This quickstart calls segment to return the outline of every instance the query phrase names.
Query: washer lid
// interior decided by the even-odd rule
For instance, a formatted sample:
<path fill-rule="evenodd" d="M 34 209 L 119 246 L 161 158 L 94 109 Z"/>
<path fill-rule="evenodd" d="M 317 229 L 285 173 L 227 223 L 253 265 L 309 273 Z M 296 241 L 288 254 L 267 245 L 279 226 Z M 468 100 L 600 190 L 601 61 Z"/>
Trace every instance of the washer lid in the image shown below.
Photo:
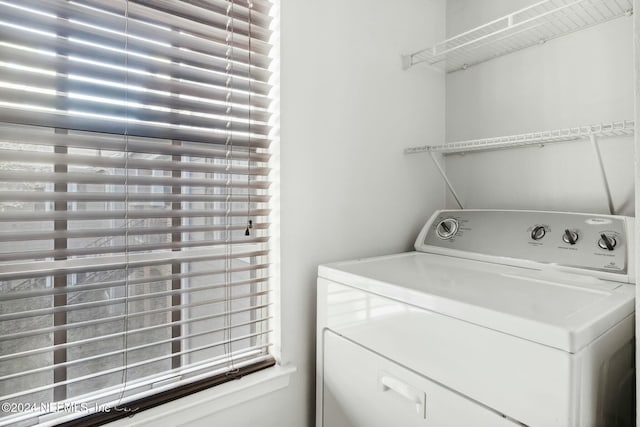
<path fill-rule="evenodd" d="M 573 353 L 577 352 L 613 326 L 634 312 L 635 286 L 597 279 L 592 277 L 549 270 L 526 269 L 426 253 L 412 252 L 402 254 L 323 265 L 319 267 L 319 276 L 343 284 L 360 288 L 370 292 L 481 326 Z"/>

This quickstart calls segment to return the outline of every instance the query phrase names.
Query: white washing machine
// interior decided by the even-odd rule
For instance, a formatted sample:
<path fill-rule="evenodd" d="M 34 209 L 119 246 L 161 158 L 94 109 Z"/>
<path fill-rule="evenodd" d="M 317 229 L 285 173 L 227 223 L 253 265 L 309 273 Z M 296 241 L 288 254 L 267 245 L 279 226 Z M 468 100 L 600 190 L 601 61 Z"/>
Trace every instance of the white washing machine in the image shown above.
<path fill-rule="evenodd" d="M 432 427 L 499 427 L 504 426 L 559 427 L 603 427 L 634 426 L 634 324 L 633 219 L 619 216 L 527 211 L 449 210 L 435 212 L 417 238 L 415 252 L 322 265 L 318 271 L 317 388 L 317 427 L 427 426 Z"/>

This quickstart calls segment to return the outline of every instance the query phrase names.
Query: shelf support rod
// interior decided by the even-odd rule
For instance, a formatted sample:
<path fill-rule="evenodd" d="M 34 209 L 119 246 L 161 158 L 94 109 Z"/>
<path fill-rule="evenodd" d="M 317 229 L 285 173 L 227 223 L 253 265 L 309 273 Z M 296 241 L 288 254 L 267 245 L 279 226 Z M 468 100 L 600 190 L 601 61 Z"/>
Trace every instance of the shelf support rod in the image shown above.
<path fill-rule="evenodd" d="M 609 210 L 610 214 L 613 215 L 615 214 L 615 210 L 607 177 L 598 143 L 596 136 L 592 133 L 590 136 L 590 140 L 592 145 L 594 149 L 594 153 L 596 157 L 599 167 L 600 173 L 606 196 Z"/>
<path fill-rule="evenodd" d="M 429 151 L 429 153 L 440 174 L 444 180 L 448 188 L 460 209 L 464 209 L 464 208 L 458 196 L 446 174 L 444 170 L 438 161 L 437 161 L 435 153 L 433 151 Z"/>

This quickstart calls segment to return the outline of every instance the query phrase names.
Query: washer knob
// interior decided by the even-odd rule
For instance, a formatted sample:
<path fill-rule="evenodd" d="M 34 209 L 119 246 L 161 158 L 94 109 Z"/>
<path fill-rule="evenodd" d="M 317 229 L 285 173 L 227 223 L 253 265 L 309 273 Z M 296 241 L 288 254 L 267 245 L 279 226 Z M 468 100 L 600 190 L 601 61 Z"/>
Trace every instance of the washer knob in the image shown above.
<path fill-rule="evenodd" d="M 562 240 L 566 243 L 568 243 L 572 245 L 575 245 L 578 240 L 578 233 L 572 230 L 566 229 L 563 235 Z"/>
<path fill-rule="evenodd" d="M 545 236 L 546 232 L 544 226 L 535 226 L 531 232 L 531 238 L 534 240 L 538 240 L 542 239 Z"/>
<path fill-rule="evenodd" d="M 436 227 L 436 233 L 440 239 L 446 240 L 454 237 L 458 230 L 458 221 L 453 218 L 448 218 L 439 222 Z"/>
<path fill-rule="evenodd" d="M 613 251 L 617 243 L 616 239 L 612 236 L 609 236 L 604 233 L 601 233 L 600 238 L 598 241 L 598 246 L 603 249 L 610 250 L 608 251 Z"/>

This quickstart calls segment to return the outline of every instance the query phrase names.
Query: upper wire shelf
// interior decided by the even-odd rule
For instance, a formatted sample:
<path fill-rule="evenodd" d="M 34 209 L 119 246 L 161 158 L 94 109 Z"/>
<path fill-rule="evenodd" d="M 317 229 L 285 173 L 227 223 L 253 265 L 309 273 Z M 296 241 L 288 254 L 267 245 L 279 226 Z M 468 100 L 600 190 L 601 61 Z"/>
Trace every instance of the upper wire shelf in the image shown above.
<path fill-rule="evenodd" d="M 550 143 L 572 141 L 582 139 L 589 139 L 593 137 L 604 137 L 633 136 L 635 129 L 635 122 L 630 120 L 616 122 L 590 125 L 564 129 L 490 138 L 447 143 L 442 145 L 433 145 L 413 146 L 405 149 L 405 154 L 411 154 L 425 152 L 439 152 L 445 154 L 465 153 L 466 152 L 537 145 L 541 145 Z"/>
<path fill-rule="evenodd" d="M 426 63 L 449 72 L 457 71 L 506 54 L 533 46 L 564 35 L 626 15 L 631 15 L 633 11 L 633 0 L 544 0 L 471 30 L 447 39 L 428 48 L 403 56 L 403 65 L 405 69 L 419 63 Z"/>

